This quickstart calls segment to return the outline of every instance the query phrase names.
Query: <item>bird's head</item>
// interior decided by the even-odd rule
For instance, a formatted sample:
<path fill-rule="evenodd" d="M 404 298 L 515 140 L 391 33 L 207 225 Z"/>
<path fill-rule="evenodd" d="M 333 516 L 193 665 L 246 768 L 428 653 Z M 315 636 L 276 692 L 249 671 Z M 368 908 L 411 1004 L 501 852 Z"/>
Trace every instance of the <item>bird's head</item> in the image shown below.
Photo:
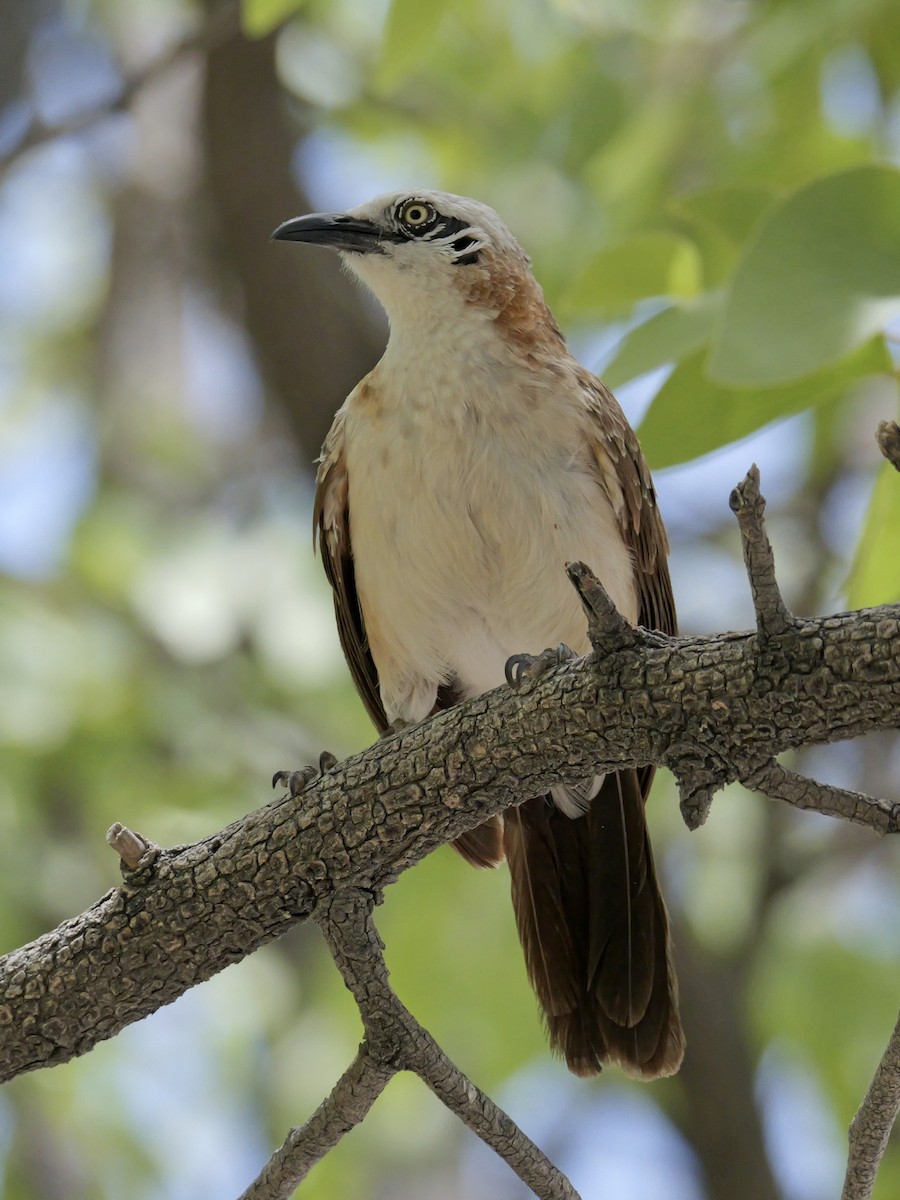
<path fill-rule="evenodd" d="M 387 312 L 392 325 L 421 326 L 424 313 L 437 320 L 458 319 L 462 308 L 489 318 L 504 332 L 549 323 L 555 337 L 560 336 L 531 272 L 530 261 L 509 229 L 492 208 L 472 199 L 438 191 L 423 190 L 385 194 L 344 213 L 313 214 L 286 221 L 273 232 L 273 239 L 326 245 L 339 251 L 345 264 L 372 290 Z"/>

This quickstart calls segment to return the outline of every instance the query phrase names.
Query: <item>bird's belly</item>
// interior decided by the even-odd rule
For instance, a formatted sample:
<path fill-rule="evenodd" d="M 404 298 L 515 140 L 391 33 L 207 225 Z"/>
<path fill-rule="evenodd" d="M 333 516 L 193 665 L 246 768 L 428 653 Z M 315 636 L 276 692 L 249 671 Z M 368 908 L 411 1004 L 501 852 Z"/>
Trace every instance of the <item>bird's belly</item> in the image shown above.
<path fill-rule="evenodd" d="M 475 442 L 448 433 L 436 443 L 413 437 L 387 437 L 384 430 L 370 430 L 348 453 L 350 523 L 358 591 L 388 719 L 421 720 L 432 709 L 438 684 L 452 683 L 464 697 L 477 694 L 503 683 L 505 661 L 516 652 L 535 653 L 563 641 L 581 654 L 588 649 L 586 622 L 579 600 L 565 573 L 565 562 L 581 558 L 598 573 L 620 610 L 633 620 L 637 616 L 632 564 L 607 498 L 596 479 L 564 455 L 539 447 L 527 457 L 496 437 Z"/>

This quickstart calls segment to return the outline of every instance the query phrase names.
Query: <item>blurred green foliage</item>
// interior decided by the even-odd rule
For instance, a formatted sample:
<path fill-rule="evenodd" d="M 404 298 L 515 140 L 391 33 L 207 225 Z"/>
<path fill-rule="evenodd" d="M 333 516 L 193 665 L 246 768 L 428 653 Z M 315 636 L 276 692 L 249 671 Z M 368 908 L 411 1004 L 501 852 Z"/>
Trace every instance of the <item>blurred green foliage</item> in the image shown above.
<path fill-rule="evenodd" d="M 782 442 L 792 452 L 768 509 L 779 572 L 789 600 L 801 613 L 899 598 L 900 487 L 871 440 L 877 419 L 895 416 L 900 174 L 900 10 L 894 0 L 393 0 L 243 0 L 245 35 L 275 41 L 283 104 L 294 115 L 300 178 L 316 205 L 360 202 L 381 187 L 439 185 L 495 204 L 526 246 L 550 300 L 586 361 L 624 394 L 654 468 L 682 465 L 781 420 L 774 438 L 757 443 L 765 491 Z M 0 378 L 0 937 L 11 949 L 88 905 L 118 878 L 102 833 L 118 819 L 165 845 L 197 839 L 265 800 L 272 770 L 313 758 L 323 746 L 348 754 L 373 737 L 339 656 L 327 587 L 309 546 L 310 483 L 289 447 L 289 425 L 254 367 L 254 340 L 208 218 L 217 201 L 203 186 L 202 62 L 134 98 L 133 115 L 39 147 L 9 164 L 0 187 Z M 314 931 L 303 928 L 76 1063 L 15 1081 L 0 1094 L 0 1177 L 8 1200 L 233 1196 L 288 1130 L 316 1106 L 354 1054 L 359 1020 Z M 704 955 L 750 984 L 738 992 L 742 1035 L 752 1060 L 793 1062 L 813 1084 L 814 1110 L 842 1129 L 862 1095 L 894 1018 L 899 993 L 896 852 L 858 830 L 776 809 L 733 788 L 715 804 L 708 826 L 688 839 L 670 779 L 658 778 L 650 815 L 674 914 Z M 390 887 L 378 919 L 398 992 L 461 1066 L 514 1108 L 547 1057 L 513 927 L 504 872 L 473 873 L 444 848 Z M 414 1080 L 396 1080 L 363 1125 L 311 1174 L 304 1196 L 492 1196 L 454 1122 Z M 706 630 L 752 620 L 726 495 L 750 461 L 740 450 L 661 476 L 679 604 Z M 188 0 L 96 2 L 69 13 L 119 63 L 143 61 L 206 19 Z M 896 791 L 898 747 L 884 739 L 800 762 L 854 787 Z M 799 1131 L 793 1171 L 771 1150 L 784 1196 L 817 1200 L 840 1185 L 795 1187 L 797 1169 L 813 1182 L 821 1143 Z M 687 1078 L 645 1091 L 687 1136 L 698 1085 Z M 615 1188 L 564 1139 L 556 1148 L 587 1199 Z M 625 1084 L 613 1073 L 564 1093 L 574 1113 Z M 900 1192 L 900 1156 L 890 1151 L 875 1196 L 887 1200 Z M 673 1158 L 666 1196 L 699 1195 Z M 74 41 L 64 53 L 74 78 L 90 74 Z M 639 1155 L 628 1161 L 633 1196 L 642 1193 Z M 552 1141 L 551 1113 L 534 1137 Z"/>

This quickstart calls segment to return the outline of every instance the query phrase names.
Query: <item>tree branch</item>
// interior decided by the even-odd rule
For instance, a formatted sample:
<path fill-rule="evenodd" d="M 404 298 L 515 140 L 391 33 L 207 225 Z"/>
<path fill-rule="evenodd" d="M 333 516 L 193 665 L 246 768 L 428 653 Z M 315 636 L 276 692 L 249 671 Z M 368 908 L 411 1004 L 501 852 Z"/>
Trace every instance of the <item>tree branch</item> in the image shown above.
<path fill-rule="evenodd" d="M 207 52 L 229 37 L 240 25 L 240 6 L 232 0 L 227 1 L 210 13 L 197 29 L 165 49 L 148 63 L 124 80 L 118 94 L 108 102 L 85 110 L 58 124 L 48 125 L 35 112 L 22 132 L 20 138 L 10 150 L 0 158 L 0 179 L 16 161 L 31 150 L 57 138 L 77 134 L 113 113 L 127 110 L 136 96 L 144 87 L 158 79 L 186 57 L 196 52 Z"/>
<path fill-rule="evenodd" d="M 775 574 L 774 557 L 764 526 L 765 501 L 759 490 L 760 477 L 758 468 L 754 463 L 743 481 L 731 493 L 729 503 L 738 520 L 742 541 L 743 557 L 750 582 L 760 641 L 764 644 L 789 632 L 794 622 L 794 618 L 783 601 Z"/>
<path fill-rule="evenodd" d="M 771 798 L 784 801 L 802 810 L 812 811 L 870 827 L 882 833 L 896 832 L 897 805 L 893 802 L 816 781 L 785 768 L 772 759 L 738 778 L 745 787 Z"/>
<path fill-rule="evenodd" d="M 878 1168 L 886 1148 L 889 1136 L 900 1109 L 900 1016 L 897 1022 L 869 1089 L 850 1126 L 848 1164 L 842 1192 L 841 1200 L 869 1200 L 873 1190 Z"/>
<path fill-rule="evenodd" d="M 288 1200 L 309 1171 L 344 1135 L 361 1122 L 396 1071 L 395 1067 L 375 1062 L 365 1041 L 360 1047 L 355 1058 L 329 1095 L 302 1127 L 291 1130 L 282 1146 L 272 1157 L 257 1178 L 240 1196 L 238 1200 Z"/>
<path fill-rule="evenodd" d="M 399 1070 L 408 1070 L 419 1076 L 441 1101 L 504 1160 L 541 1200 L 579 1200 L 570 1183 L 503 1111 L 450 1061 L 429 1033 L 421 1027 L 393 992 L 372 913 L 376 897 L 370 892 L 348 888 L 323 905 L 317 918 L 339 971 L 358 1005 L 366 1036 L 355 1059 L 326 1101 L 301 1129 L 295 1129 L 240 1200 L 285 1200 L 313 1166 L 352 1126 L 360 1122 L 391 1077 Z"/>
<path fill-rule="evenodd" d="M 670 766 L 678 779 L 690 824 L 697 824 L 706 804 L 689 805 L 735 779 L 750 779 L 777 754 L 806 745 L 836 741 L 900 725 L 900 605 L 795 622 L 778 641 L 778 656 L 761 655 L 757 633 L 662 639 L 642 632 L 615 651 L 574 661 L 544 675 L 526 693 L 499 689 L 447 711 L 342 763 L 298 798 L 285 797 L 196 844 L 145 856 L 124 882 L 85 913 L 0 961 L 0 1079 L 77 1056 L 314 914 L 322 900 L 351 886 L 379 890 L 439 845 L 559 779 L 654 763 Z M 900 804 L 853 802 L 844 811 L 826 791 L 820 805 L 888 833 L 900 829 Z M 785 782 L 770 772 L 762 777 L 771 789 Z"/>
<path fill-rule="evenodd" d="M 792 617 L 780 599 L 763 522 L 763 504 L 754 470 L 737 490 L 735 499 L 757 611 L 757 631 L 673 639 L 626 625 L 594 576 L 580 563 L 568 568 L 588 613 L 595 653 L 539 674 L 520 690 L 496 689 L 377 744 L 328 772 L 301 795 L 284 797 L 196 844 L 165 851 L 115 825 L 109 839 L 122 858 L 124 882 L 82 915 L 0 961 L 0 1079 L 76 1057 L 307 918 L 318 921 L 363 1017 L 365 1039 L 353 1064 L 303 1129 L 294 1130 L 245 1195 L 261 1200 L 287 1195 L 309 1168 L 361 1119 L 396 1070 L 412 1070 L 542 1197 L 574 1197 L 571 1186 L 498 1108 L 463 1076 L 395 997 L 370 912 L 385 886 L 434 848 L 559 780 L 652 763 L 670 766 L 678 779 L 687 823 L 700 824 L 716 789 L 735 779 L 791 803 L 862 823 L 881 833 L 900 831 L 900 804 L 816 784 L 778 766 L 774 756 L 801 746 L 831 742 L 900 725 L 900 604 L 806 621 Z M 860 1122 L 856 1158 L 874 1173 L 884 1143 L 874 1136 L 874 1112 L 889 1123 L 896 1108 L 896 1047 L 886 1057 Z"/>

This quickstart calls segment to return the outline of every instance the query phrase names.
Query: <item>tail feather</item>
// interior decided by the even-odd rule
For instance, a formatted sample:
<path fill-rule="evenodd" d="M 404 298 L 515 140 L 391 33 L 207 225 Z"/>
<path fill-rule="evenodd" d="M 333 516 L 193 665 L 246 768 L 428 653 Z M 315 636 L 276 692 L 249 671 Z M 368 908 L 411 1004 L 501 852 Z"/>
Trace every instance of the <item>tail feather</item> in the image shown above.
<path fill-rule="evenodd" d="M 587 981 L 611 1020 L 625 1027 L 635 1027 L 648 1007 L 655 972 L 641 969 L 640 964 L 651 962 L 656 931 L 657 889 L 647 886 L 649 843 L 641 799 L 635 804 L 631 778 L 625 783 L 622 773 L 613 773 L 597 797 L 588 828 L 578 834 L 590 843 L 592 868 L 588 874 L 588 902 L 591 932 Z"/>
<path fill-rule="evenodd" d="M 546 1019 L 551 1043 L 576 1074 L 596 1074 L 604 1061 L 616 1061 L 629 1072 L 649 1078 L 673 1073 L 681 1062 L 683 1047 L 665 907 L 657 883 L 643 809 L 642 780 L 634 770 L 609 774 L 586 816 L 572 820 L 541 797 L 526 802 L 504 817 L 504 844 L 511 871 L 513 902 L 528 973 Z"/>
<path fill-rule="evenodd" d="M 504 853 L 501 821 L 497 816 L 493 816 L 478 826 L 460 835 L 452 844 L 456 851 L 473 866 L 481 868 L 493 868 L 503 862 Z"/>
<path fill-rule="evenodd" d="M 571 922 L 565 887 L 572 870 L 564 849 L 554 839 L 542 812 L 549 807 L 542 796 L 537 812 L 523 811 L 524 806 L 506 812 L 504 818 L 504 846 L 511 873 L 514 909 L 519 926 L 528 974 L 547 1017 L 564 1016 L 577 1006 L 579 997 L 578 964 L 583 955 L 579 928 Z M 522 928 L 535 932 L 533 936 L 521 936 Z"/>

